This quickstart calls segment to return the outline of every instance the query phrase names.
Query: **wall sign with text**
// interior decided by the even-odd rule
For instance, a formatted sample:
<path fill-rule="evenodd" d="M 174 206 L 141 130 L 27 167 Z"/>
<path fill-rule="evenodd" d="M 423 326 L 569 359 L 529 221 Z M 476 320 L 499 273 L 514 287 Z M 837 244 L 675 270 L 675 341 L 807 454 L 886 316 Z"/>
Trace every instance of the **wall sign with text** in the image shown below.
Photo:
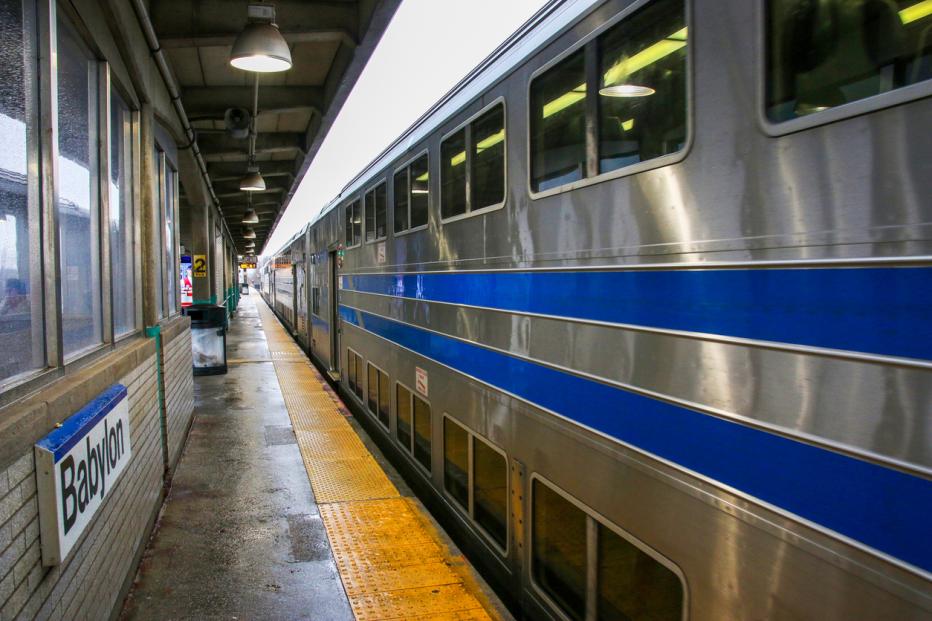
<path fill-rule="evenodd" d="M 86 529 L 124 471 L 131 458 L 129 410 L 126 386 L 114 384 L 76 413 L 64 421 L 61 426 L 35 444 L 35 454 L 40 526 L 40 536 L 43 566 L 60 565 Z"/>
<path fill-rule="evenodd" d="M 193 257 L 193 264 L 192 266 L 193 276 L 198 278 L 207 276 L 207 258 L 205 254 L 195 254 Z"/>

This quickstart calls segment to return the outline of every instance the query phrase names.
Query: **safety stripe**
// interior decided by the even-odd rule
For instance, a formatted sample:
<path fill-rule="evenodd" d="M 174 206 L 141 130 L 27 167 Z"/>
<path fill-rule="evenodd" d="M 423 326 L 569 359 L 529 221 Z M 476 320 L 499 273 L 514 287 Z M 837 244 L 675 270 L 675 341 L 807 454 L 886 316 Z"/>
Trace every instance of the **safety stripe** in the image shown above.
<path fill-rule="evenodd" d="M 561 415 L 577 423 L 693 471 L 927 571 L 932 571 L 932 539 L 928 533 L 932 504 L 932 482 L 853 457 L 587 379 L 366 312 L 341 306 L 342 319 L 413 351 Z"/>
<path fill-rule="evenodd" d="M 512 311 L 701 333 L 921 359 L 932 359 L 932 267 L 888 267 L 884 268 L 704 269 L 629 271 L 521 272 L 473 272 L 402 274 L 376 274 L 341 276 L 344 290 Z"/>

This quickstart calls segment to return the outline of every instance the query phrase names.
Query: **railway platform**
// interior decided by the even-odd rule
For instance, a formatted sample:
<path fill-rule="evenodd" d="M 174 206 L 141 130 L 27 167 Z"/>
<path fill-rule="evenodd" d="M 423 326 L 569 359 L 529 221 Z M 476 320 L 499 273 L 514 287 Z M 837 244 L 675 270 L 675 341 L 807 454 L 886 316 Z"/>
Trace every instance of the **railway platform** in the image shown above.
<path fill-rule="evenodd" d="M 229 374 L 195 378 L 195 420 L 165 503 L 121 615 L 126 620 L 199 618 L 278 619 L 504 619 L 508 613 L 407 487 L 258 295 L 244 296 L 228 333 Z"/>

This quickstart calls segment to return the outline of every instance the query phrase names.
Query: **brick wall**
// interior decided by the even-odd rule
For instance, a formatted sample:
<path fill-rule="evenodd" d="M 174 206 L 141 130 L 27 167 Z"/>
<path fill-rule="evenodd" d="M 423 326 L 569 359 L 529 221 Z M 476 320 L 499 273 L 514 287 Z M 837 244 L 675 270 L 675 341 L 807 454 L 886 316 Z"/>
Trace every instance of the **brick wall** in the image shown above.
<path fill-rule="evenodd" d="M 194 405 L 193 386 L 191 336 L 190 329 L 186 329 L 170 340 L 163 341 L 163 369 L 166 403 L 166 419 L 169 465 L 173 470 L 180 457 L 192 418 Z"/>
<path fill-rule="evenodd" d="M 163 472 L 157 393 L 156 356 L 152 355 L 133 370 L 114 380 L 127 386 L 130 414 L 132 456 L 127 468 L 64 564 L 51 568 L 41 566 L 38 512 L 33 454 L 31 448 L 0 474 L 0 491 L 4 492 L 0 505 L 0 545 L 3 549 L 0 561 L 0 619 L 26 618 L 85 619 L 107 619 L 117 604 L 125 582 L 135 569 L 135 560 L 161 501 Z"/>

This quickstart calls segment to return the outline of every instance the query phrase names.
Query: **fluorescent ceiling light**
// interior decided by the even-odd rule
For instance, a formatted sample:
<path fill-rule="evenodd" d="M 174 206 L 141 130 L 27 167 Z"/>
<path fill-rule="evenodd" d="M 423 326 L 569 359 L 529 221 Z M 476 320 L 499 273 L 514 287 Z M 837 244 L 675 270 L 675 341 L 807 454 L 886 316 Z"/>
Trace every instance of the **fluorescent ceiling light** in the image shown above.
<path fill-rule="evenodd" d="M 411 190 L 412 194 L 428 194 L 430 190 L 424 189 L 413 189 Z"/>
<path fill-rule="evenodd" d="M 292 68 L 292 61 L 290 51 L 287 43 L 275 24 L 250 22 L 238 36 L 231 50 L 230 64 L 234 67 L 247 71 L 263 73 L 284 71 Z"/>
<path fill-rule="evenodd" d="M 899 11 L 899 15 L 901 20 L 904 25 L 908 24 L 928 16 L 932 14 L 932 0 L 924 0 L 915 4 L 905 8 Z"/>

